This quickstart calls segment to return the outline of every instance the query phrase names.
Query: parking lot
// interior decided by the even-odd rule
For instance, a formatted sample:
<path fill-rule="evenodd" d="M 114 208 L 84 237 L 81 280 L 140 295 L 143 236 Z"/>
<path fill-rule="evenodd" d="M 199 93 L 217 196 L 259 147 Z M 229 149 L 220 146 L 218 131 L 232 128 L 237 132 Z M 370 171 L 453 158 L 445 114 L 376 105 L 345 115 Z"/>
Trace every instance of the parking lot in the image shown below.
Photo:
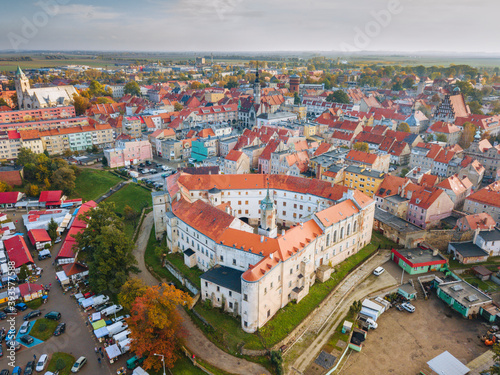
<path fill-rule="evenodd" d="M 66 331 L 58 337 L 52 336 L 48 340 L 30 348 L 23 346 L 16 354 L 15 364 L 24 368 L 28 361 L 32 361 L 35 354 L 37 359 L 43 354 L 49 354 L 49 358 L 54 352 L 62 352 L 70 354 L 77 358 L 81 356 L 87 357 L 88 362 L 79 373 L 84 374 L 116 374 L 116 369 L 125 365 L 126 360 L 133 356 L 127 352 L 119 361 L 111 365 L 105 357 L 99 365 L 94 347 L 103 345 L 98 343 L 95 338 L 90 324 L 86 326 L 87 314 L 78 305 L 75 299 L 69 292 L 64 293 L 56 280 L 56 268 L 52 263 L 60 248 L 62 242 L 55 245 L 51 251 L 53 257 L 41 261 L 37 260 L 36 253 L 30 243 L 26 240 L 36 264 L 44 270 L 40 279 L 36 283 L 45 285 L 52 284 L 47 302 L 41 305 L 39 309 L 42 313 L 42 318 L 47 312 L 55 310 L 61 313 L 60 322 L 66 322 Z M 22 222 L 21 215 L 26 212 L 16 211 L 7 214 L 15 222 L 17 219 L 16 228 L 21 234 L 26 232 Z M 13 370 L 8 366 L 9 360 L 6 355 L 6 345 L 4 340 L 1 344 L 4 354 L 0 359 L 0 370 L 5 369 Z M 32 310 L 28 309 L 19 313 L 16 318 L 16 329 L 18 330 L 23 322 L 23 317 Z M 0 327 L 10 328 L 5 320 L 0 322 Z M 0 306 L 2 310 L 5 305 Z"/>
<path fill-rule="evenodd" d="M 343 375 L 376 374 L 418 374 L 425 366 L 426 362 L 445 351 L 449 352 L 465 364 L 485 352 L 488 348 L 479 340 L 478 335 L 484 334 L 486 329 L 481 320 L 466 320 L 437 298 L 435 294 L 431 294 L 429 300 L 418 300 L 413 303 L 416 308 L 414 314 L 392 308 L 379 317 L 377 330 L 370 330 L 360 353 L 352 351 L 350 356 L 339 372 Z"/>

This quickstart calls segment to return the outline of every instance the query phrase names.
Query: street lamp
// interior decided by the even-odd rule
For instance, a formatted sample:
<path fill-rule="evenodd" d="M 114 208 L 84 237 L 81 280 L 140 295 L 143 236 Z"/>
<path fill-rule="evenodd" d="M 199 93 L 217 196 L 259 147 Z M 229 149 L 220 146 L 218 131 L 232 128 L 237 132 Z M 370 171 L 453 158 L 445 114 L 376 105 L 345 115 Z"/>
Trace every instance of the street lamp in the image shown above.
<path fill-rule="evenodd" d="M 154 353 L 154 356 L 160 356 L 163 364 L 163 375 L 166 375 L 165 369 L 164 356 L 164 355 Z"/>

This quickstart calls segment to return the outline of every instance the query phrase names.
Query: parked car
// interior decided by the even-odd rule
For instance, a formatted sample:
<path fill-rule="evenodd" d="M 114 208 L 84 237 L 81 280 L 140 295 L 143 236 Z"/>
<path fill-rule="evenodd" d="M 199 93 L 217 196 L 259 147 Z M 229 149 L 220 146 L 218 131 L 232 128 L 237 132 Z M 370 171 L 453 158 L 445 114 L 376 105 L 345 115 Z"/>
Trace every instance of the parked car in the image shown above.
<path fill-rule="evenodd" d="M 20 366 L 16 366 L 12 371 L 12 375 L 21 375 L 21 372 L 22 370 Z"/>
<path fill-rule="evenodd" d="M 23 335 L 27 334 L 30 328 L 31 322 L 29 321 L 25 321 L 21 326 L 19 330 L 19 334 L 22 335 Z"/>
<path fill-rule="evenodd" d="M 89 292 L 85 293 L 82 295 L 86 298 L 91 298 L 89 297 L 96 295 L 92 292 Z"/>
<path fill-rule="evenodd" d="M 26 321 L 39 316 L 41 315 L 41 311 L 39 310 L 34 310 L 25 315 L 23 319 Z"/>
<path fill-rule="evenodd" d="M 31 362 L 28 362 L 24 370 L 24 375 L 31 375 L 33 372 L 33 368 L 34 370 L 35 362 L 33 361 L 29 361 Z"/>
<path fill-rule="evenodd" d="M 27 335 L 24 335 L 19 338 L 20 341 L 25 344 L 28 345 L 32 344 L 34 341 L 34 340 L 31 336 Z"/>
<path fill-rule="evenodd" d="M 7 314 L 5 312 L 1 311 L 0 312 L 0 320 L 5 320 L 7 318 Z"/>
<path fill-rule="evenodd" d="M 151 161 L 147 160 L 146 163 L 146 165 L 150 166 L 152 164 Z"/>
<path fill-rule="evenodd" d="M 126 314 L 128 315 L 123 315 L 116 318 L 112 318 L 112 322 L 114 323 L 118 322 L 123 321 L 128 318 L 130 318 L 130 315 Z"/>
<path fill-rule="evenodd" d="M 61 237 L 57 237 L 54 242 L 54 243 L 58 243 L 62 241 Z"/>
<path fill-rule="evenodd" d="M 8 350 L 12 350 L 13 349 L 15 351 L 19 350 L 21 346 L 19 342 L 14 340 L 11 340 L 6 342 L 6 346 Z"/>
<path fill-rule="evenodd" d="M 48 355 L 46 354 L 42 354 L 37 362 L 35 370 L 38 372 L 40 372 L 44 370 L 46 365 L 47 365 L 48 359 Z"/>
<path fill-rule="evenodd" d="M 408 302 L 405 302 L 401 304 L 401 307 L 407 311 L 411 313 L 415 312 L 415 308 L 412 304 Z"/>
<path fill-rule="evenodd" d="M 62 322 L 63 323 L 59 323 L 54 332 L 54 336 L 58 336 L 65 332 L 66 323 Z"/>
<path fill-rule="evenodd" d="M 382 274 L 385 270 L 383 267 L 377 267 L 373 272 L 374 275 L 378 276 Z"/>
<path fill-rule="evenodd" d="M 3 355 L 3 348 L 1 344 L 0 346 L 0 357 L 4 356 Z"/>
<path fill-rule="evenodd" d="M 24 303 L 19 303 L 14 306 L 18 311 L 24 311 L 29 307 Z"/>
<path fill-rule="evenodd" d="M 141 167 L 145 167 L 145 164 L 144 163 L 140 163 L 139 166 Z"/>
<path fill-rule="evenodd" d="M 45 313 L 45 318 L 48 319 L 55 320 L 59 320 L 61 317 L 61 313 L 56 311 L 52 311 L 46 314 Z"/>
<path fill-rule="evenodd" d="M 105 304 L 98 306 L 95 308 L 95 312 L 99 312 L 109 307 L 110 305 L 111 307 L 111 303 L 105 303 Z"/>
<path fill-rule="evenodd" d="M 81 357 L 77 359 L 77 360 L 73 365 L 71 371 L 71 372 L 75 373 L 80 371 L 81 368 L 85 365 L 87 361 L 86 357 L 82 356 Z"/>
<path fill-rule="evenodd" d="M 17 314 L 18 310 L 15 307 L 11 306 L 7 306 L 3 311 L 7 314 Z"/>
<path fill-rule="evenodd" d="M 7 369 L 2 369 L 4 370 L 0 371 L 0 375 L 9 375 L 9 370 Z"/>

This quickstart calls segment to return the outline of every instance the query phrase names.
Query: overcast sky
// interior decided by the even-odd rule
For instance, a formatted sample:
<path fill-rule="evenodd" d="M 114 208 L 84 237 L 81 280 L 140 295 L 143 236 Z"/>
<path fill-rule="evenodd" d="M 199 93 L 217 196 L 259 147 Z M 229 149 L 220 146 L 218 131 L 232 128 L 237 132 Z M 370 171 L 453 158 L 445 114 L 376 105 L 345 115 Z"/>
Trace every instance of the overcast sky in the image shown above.
<path fill-rule="evenodd" d="M 500 1 L 496 0 L 133 0 L 23 0 L 19 1 L 2 1 L 0 7 L 0 50 L 18 49 L 73 50 L 182 51 L 335 51 L 339 50 L 472 52 L 500 53 L 498 13 L 500 9 Z"/>

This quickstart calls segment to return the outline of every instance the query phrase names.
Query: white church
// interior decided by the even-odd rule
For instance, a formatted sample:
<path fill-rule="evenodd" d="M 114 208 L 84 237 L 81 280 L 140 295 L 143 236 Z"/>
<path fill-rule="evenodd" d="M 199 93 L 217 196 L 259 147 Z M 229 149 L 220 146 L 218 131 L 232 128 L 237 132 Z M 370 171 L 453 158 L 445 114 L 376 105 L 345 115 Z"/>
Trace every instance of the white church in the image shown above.
<path fill-rule="evenodd" d="M 15 85 L 17 96 L 19 109 L 31 109 L 44 108 L 69 105 L 73 103 L 73 95 L 76 94 L 78 95 L 78 91 L 71 85 L 58 86 L 38 88 L 31 88 L 30 85 L 29 80 L 19 66 L 16 72 Z"/>

